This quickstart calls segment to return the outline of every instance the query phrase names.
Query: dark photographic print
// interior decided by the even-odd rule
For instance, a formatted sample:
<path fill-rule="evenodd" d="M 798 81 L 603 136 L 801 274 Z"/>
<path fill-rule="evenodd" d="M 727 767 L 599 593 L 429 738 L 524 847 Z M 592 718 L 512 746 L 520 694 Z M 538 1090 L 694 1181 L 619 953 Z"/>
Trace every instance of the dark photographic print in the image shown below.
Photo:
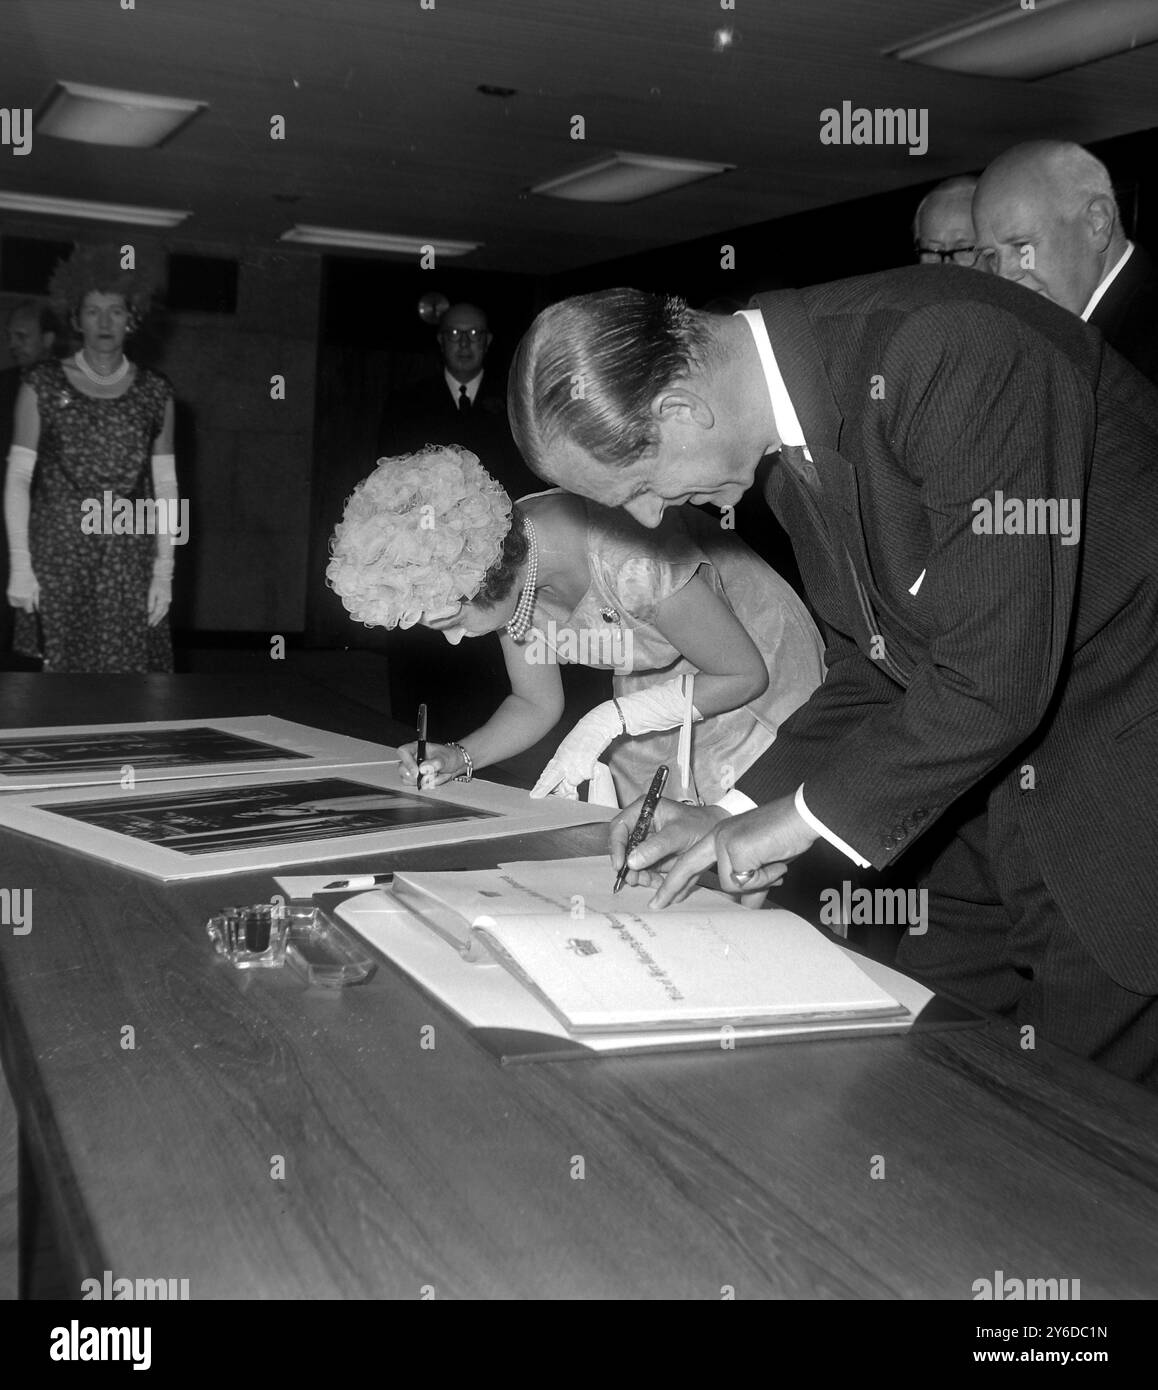
<path fill-rule="evenodd" d="M 134 798 L 130 806 L 120 799 L 45 807 L 53 813 L 185 855 L 199 855 L 333 839 L 421 825 L 441 825 L 490 817 L 499 813 L 459 807 L 428 796 L 373 787 L 337 778 L 270 786 L 221 789 Z"/>
<path fill-rule="evenodd" d="M 127 731 L 11 738 L 0 738 L 0 777 L 25 777 L 30 773 L 62 774 L 117 770 L 130 765 L 139 776 L 146 769 L 260 761 L 307 760 L 309 755 L 209 727 Z"/>

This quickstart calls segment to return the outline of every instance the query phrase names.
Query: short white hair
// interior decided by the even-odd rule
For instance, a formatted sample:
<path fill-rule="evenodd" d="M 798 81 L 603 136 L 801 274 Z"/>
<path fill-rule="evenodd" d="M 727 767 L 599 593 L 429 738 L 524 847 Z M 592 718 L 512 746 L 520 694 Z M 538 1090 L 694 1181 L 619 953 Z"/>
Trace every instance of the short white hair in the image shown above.
<path fill-rule="evenodd" d="M 919 202 L 913 219 L 912 230 L 914 244 L 920 239 L 920 221 L 922 213 L 931 200 L 950 194 L 968 192 L 970 198 L 977 187 L 977 178 L 971 175 L 953 176 L 937 185 Z"/>

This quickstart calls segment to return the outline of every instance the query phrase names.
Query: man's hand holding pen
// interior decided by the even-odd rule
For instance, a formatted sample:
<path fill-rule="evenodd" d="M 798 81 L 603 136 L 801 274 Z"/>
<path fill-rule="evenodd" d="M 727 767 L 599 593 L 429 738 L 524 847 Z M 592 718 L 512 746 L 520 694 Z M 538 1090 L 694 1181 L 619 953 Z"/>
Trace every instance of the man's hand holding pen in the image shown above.
<path fill-rule="evenodd" d="M 658 910 L 682 899 L 693 889 L 700 873 L 715 864 L 723 891 L 735 894 L 759 893 L 781 882 L 788 862 L 807 850 L 817 837 L 795 810 L 794 797 L 786 797 L 738 816 L 730 816 L 720 806 L 694 807 L 667 800 L 660 802 L 649 838 L 629 855 L 627 882 L 659 888 L 650 906 Z M 642 801 L 621 812 L 610 825 L 610 849 L 612 864 L 617 870 L 622 866 L 630 832 Z"/>

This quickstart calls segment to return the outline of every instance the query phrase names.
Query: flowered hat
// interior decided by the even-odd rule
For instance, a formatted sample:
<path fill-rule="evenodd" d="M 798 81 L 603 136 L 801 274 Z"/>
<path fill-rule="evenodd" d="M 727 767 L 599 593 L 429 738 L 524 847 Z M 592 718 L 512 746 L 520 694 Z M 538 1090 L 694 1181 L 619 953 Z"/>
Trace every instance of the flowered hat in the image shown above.
<path fill-rule="evenodd" d="M 512 504 L 506 493 L 467 449 L 451 446 L 429 446 L 417 453 L 379 460 L 374 472 L 355 487 L 331 540 L 326 579 L 353 618 L 368 626 L 410 628 L 425 616 L 442 616 L 479 591 L 488 570 L 499 559 L 511 521 Z"/>

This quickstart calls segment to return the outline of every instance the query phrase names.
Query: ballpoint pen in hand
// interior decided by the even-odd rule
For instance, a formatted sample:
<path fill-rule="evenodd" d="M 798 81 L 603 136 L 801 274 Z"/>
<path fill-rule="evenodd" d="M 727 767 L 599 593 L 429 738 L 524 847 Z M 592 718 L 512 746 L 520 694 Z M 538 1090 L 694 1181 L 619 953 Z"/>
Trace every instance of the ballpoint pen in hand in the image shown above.
<path fill-rule="evenodd" d="M 423 703 L 419 705 L 417 719 L 417 737 L 416 758 L 417 766 L 419 770 L 426 758 L 427 722 L 427 705 Z M 422 781 L 422 773 L 418 770 L 415 779 L 416 789 L 421 789 Z"/>
<path fill-rule="evenodd" d="M 624 860 L 615 880 L 613 891 L 617 893 L 622 887 L 628 872 L 628 857 L 633 850 L 643 843 L 649 833 L 654 815 L 667 780 L 668 772 L 668 765 L 659 765 L 646 794 L 636 824 L 631 833 L 625 851 Z"/>

